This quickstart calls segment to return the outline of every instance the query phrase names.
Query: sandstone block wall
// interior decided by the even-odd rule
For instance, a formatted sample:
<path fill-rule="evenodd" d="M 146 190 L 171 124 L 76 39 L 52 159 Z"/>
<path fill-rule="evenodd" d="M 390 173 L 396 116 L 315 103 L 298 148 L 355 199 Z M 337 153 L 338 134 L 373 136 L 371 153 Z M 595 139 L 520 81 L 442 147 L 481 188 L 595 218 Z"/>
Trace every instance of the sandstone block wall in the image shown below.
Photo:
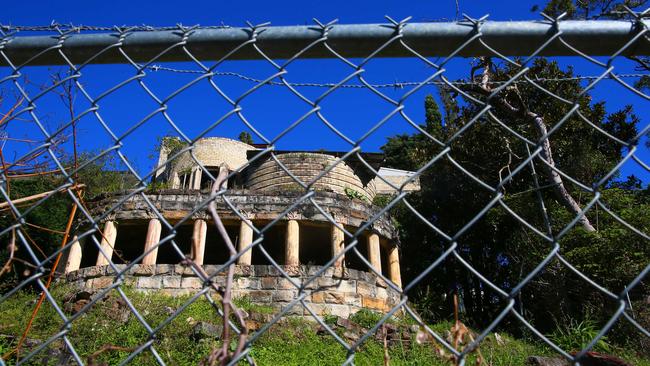
<path fill-rule="evenodd" d="M 278 312 L 299 296 L 303 295 L 305 301 L 317 315 L 329 314 L 346 317 L 364 308 L 386 313 L 400 301 L 399 293 L 389 287 L 374 274 L 345 268 L 327 268 L 321 275 L 311 279 L 323 267 L 319 266 L 284 266 L 283 268 L 297 284 L 306 284 L 304 292 L 300 293 L 298 288 L 271 265 L 255 265 L 251 266 L 236 266 L 233 287 L 233 296 L 237 298 L 248 297 L 253 304 L 271 306 Z M 195 276 L 190 267 L 160 264 L 158 265 L 134 265 L 125 272 L 124 284 L 141 291 L 159 291 L 173 296 L 193 294 L 204 286 L 201 280 Z M 65 280 L 81 289 L 97 290 L 111 286 L 117 277 L 110 266 L 84 268 L 67 274 Z M 310 316 L 309 312 L 298 303 L 286 315 Z M 220 285 L 225 285 L 225 270 L 221 270 L 215 278 L 215 282 Z M 209 275 L 215 273 L 219 266 L 215 265 L 202 266 Z M 120 271 L 124 270 L 127 265 L 116 265 Z"/>
<path fill-rule="evenodd" d="M 313 185 L 315 190 L 325 190 L 347 195 L 346 189 L 355 191 L 362 195 L 368 202 L 372 202 L 376 192 L 374 181 L 363 183 L 351 167 L 344 162 L 341 162 Z M 280 191 L 303 190 L 280 166 L 277 162 L 269 157 L 257 165 L 251 167 L 246 186 L 251 190 L 268 191 Z M 314 153 L 304 153 L 283 153 L 276 156 L 279 161 L 293 174 L 303 182 L 308 183 L 320 174 L 329 166 L 335 163 L 337 158 L 330 155 Z"/>

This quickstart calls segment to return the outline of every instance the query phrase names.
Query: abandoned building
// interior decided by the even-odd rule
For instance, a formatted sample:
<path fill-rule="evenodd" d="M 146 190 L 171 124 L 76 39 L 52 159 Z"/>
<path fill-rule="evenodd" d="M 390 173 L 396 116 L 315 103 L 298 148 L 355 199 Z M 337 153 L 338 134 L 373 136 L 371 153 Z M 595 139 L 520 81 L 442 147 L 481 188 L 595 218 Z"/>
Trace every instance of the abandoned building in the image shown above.
<path fill-rule="evenodd" d="M 397 287 L 401 287 L 400 264 L 397 233 L 388 215 L 378 215 L 380 208 L 372 204 L 374 196 L 394 194 L 394 189 L 386 181 L 407 191 L 419 190 L 419 181 L 409 172 L 381 167 L 383 155 L 363 153 L 359 157 L 351 156 L 334 165 L 345 153 L 325 152 L 275 151 L 272 156 L 256 146 L 225 138 L 211 137 L 198 140 L 190 153 L 186 151 L 167 162 L 173 151 L 162 147 L 158 162 L 159 170 L 155 173 L 156 189 L 141 192 L 127 191 L 102 195 L 88 203 L 93 217 L 101 217 L 100 228 L 103 232 L 84 235 L 91 228 L 80 226 L 77 232 L 80 237 L 70 248 L 65 265 L 66 280 L 81 287 L 96 289 L 110 287 L 120 276 L 126 284 L 143 291 L 161 291 L 173 295 L 194 293 L 204 286 L 190 266 L 179 264 L 184 256 L 189 256 L 220 284 L 225 282 L 224 264 L 230 257 L 226 246 L 211 219 L 207 205 L 213 180 L 222 168 L 234 173 L 227 182 L 226 200 L 216 199 L 217 211 L 232 241 L 239 251 L 236 261 L 233 297 L 249 297 L 251 302 L 282 308 L 301 295 L 314 313 L 347 316 L 364 307 L 385 312 L 399 302 L 399 293 L 370 270 L 369 264 Z M 356 251 L 350 250 L 325 269 L 326 264 L 353 242 L 341 229 L 329 221 L 324 212 L 352 234 L 367 225 L 356 242 Z M 311 185 L 313 195 L 290 208 L 306 192 L 282 167 L 306 184 L 333 165 L 332 169 Z M 296 283 L 305 285 L 301 294 L 296 286 L 271 264 L 269 257 Z M 298 303 L 287 314 L 308 315 L 307 310 Z M 274 220 L 278 220 L 260 235 L 259 231 Z M 357 250 L 367 260 L 367 265 L 357 254 Z M 382 177 L 372 174 L 369 165 Z M 156 211 L 166 220 L 161 220 Z"/>

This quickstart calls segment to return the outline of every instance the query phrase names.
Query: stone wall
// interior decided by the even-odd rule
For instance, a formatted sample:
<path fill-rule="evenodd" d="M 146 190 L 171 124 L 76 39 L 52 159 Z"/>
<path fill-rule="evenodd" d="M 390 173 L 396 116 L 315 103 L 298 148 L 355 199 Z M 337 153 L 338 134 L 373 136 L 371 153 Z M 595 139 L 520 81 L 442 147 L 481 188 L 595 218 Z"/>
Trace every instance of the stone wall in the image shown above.
<path fill-rule="evenodd" d="M 385 182 L 389 182 L 394 186 L 399 187 L 403 185 L 407 180 L 412 178 L 415 172 L 382 167 L 378 170 L 378 176 L 373 179 L 376 189 L 377 194 L 395 194 L 396 190 Z M 419 177 L 416 177 L 403 187 L 403 191 L 407 192 L 420 191 L 420 186 Z"/>
<path fill-rule="evenodd" d="M 382 312 L 386 312 L 399 302 L 399 293 L 389 287 L 374 274 L 358 270 L 329 268 L 305 286 L 305 301 L 317 315 L 329 314 L 346 317 L 364 308 Z M 299 293 L 298 289 L 274 267 L 269 265 L 255 265 L 251 266 L 236 266 L 232 293 L 235 298 L 248 297 L 253 304 L 270 306 L 279 311 L 287 306 Z M 192 294 L 202 288 L 203 284 L 190 268 L 180 265 L 136 265 L 129 268 L 124 275 L 124 284 L 141 291 L 159 291 L 174 296 Z M 110 266 L 96 266 L 81 269 L 67 274 L 66 281 L 82 289 L 97 290 L 111 286 L 117 277 Z M 281 267 L 299 284 L 305 283 L 323 267 L 302 265 L 297 267 Z M 287 314 L 309 316 L 308 312 L 298 303 Z M 215 283 L 224 286 L 226 271 L 222 270 L 215 277 Z M 219 266 L 215 265 L 204 265 L 204 269 L 209 275 L 215 273 Z M 125 271 L 126 265 L 116 265 L 120 271 Z"/>
<path fill-rule="evenodd" d="M 368 202 L 372 202 L 375 195 L 375 186 L 372 180 L 364 184 L 351 167 L 345 162 L 340 162 L 331 170 L 313 185 L 314 190 L 321 190 L 330 191 L 345 195 L 349 192 L 357 192 L 364 197 Z M 269 191 L 305 190 L 295 182 L 296 181 L 285 172 L 276 161 L 268 157 L 250 168 L 246 185 L 250 190 Z M 293 174 L 304 183 L 308 183 L 319 175 L 329 166 L 335 163 L 338 158 L 325 154 L 299 152 L 301 153 L 283 153 L 276 156 L 279 161 Z"/>

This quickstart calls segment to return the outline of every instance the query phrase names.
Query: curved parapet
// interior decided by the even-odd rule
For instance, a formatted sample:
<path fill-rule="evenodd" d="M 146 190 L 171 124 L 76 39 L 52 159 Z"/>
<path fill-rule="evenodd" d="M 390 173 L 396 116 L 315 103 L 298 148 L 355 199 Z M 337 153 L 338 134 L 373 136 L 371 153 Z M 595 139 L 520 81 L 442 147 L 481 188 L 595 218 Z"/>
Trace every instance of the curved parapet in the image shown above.
<path fill-rule="evenodd" d="M 317 191 L 329 191 L 350 197 L 363 199 L 371 203 L 376 193 L 375 184 L 372 180 L 364 182 L 346 162 L 342 161 L 335 165 L 331 170 L 312 185 L 313 189 Z M 302 190 L 301 186 L 271 157 L 267 157 L 250 169 L 246 185 L 248 189 L 269 192 L 276 192 Z M 301 152 L 276 154 L 276 158 L 287 170 L 304 183 L 309 183 L 325 170 L 337 162 L 337 157 L 327 154 Z"/>

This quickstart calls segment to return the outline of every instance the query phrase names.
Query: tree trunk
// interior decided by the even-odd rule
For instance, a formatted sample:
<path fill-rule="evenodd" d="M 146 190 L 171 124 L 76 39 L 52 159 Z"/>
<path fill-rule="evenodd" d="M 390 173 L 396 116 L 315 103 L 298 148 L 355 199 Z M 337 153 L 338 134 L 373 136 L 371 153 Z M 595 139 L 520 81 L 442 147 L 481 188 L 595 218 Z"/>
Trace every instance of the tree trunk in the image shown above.
<path fill-rule="evenodd" d="M 540 154 L 541 158 L 547 162 L 547 164 L 543 164 L 547 179 L 552 183 L 556 194 L 561 203 L 575 215 L 578 216 L 581 212 L 581 208 L 564 186 L 561 175 L 553 168 L 556 168 L 553 158 L 550 142 L 548 138 L 545 138 L 542 143 L 542 150 Z M 542 117 L 532 112 L 527 112 L 528 116 L 532 118 L 535 127 L 540 136 L 546 136 L 548 130 Z M 586 231 L 591 232 L 596 231 L 585 214 L 578 221 Z"/>

